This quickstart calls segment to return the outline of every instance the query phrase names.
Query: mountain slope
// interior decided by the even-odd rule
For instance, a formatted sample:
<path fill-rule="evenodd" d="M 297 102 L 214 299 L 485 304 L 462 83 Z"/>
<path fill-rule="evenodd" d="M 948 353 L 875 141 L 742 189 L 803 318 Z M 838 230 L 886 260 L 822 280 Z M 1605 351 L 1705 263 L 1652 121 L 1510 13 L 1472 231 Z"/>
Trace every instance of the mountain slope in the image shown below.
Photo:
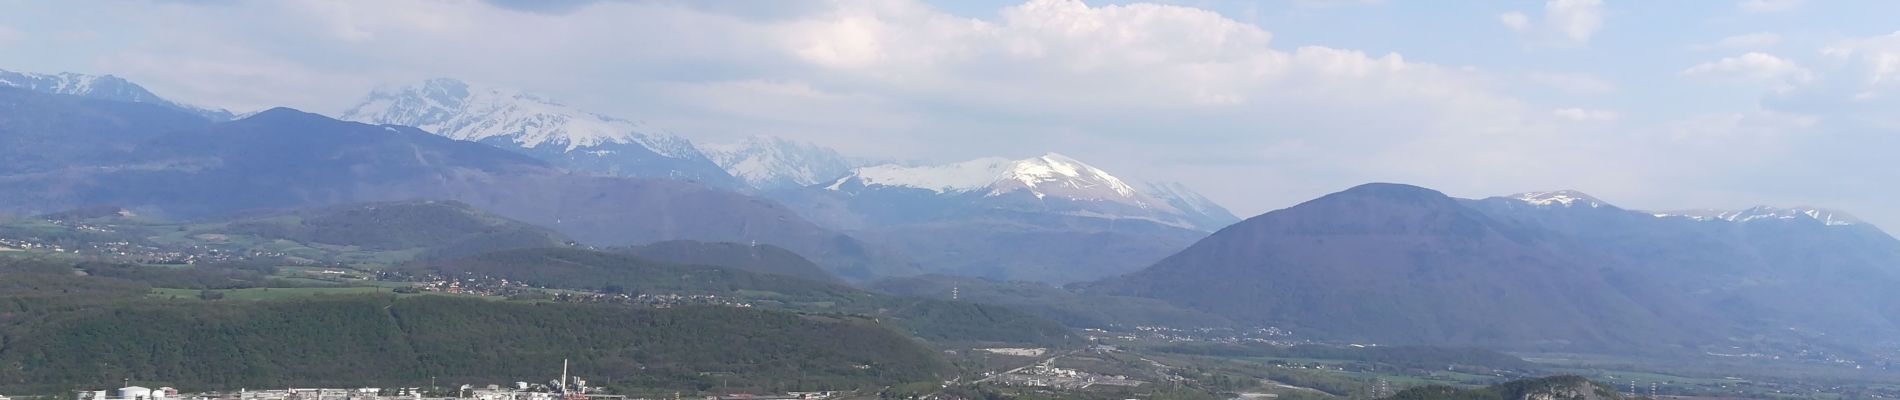
<path fill-rule="evenodd" d="M 212 123 L 199 117 L 160 105 L 99 100 L 70 95 L 47 94 L 11 87 L 0 88 L 0 121 L 0 173 L 12 176 L 35 173 L 53 173 L 67 168 L 114 163 L 135 155 L 135 145 L 149 141 L 169 132 L 204 128 Z"/>
<path fill-rule="evenodd" d="M 671 293 L 712 295 L 742 298 L 762 308 L 872 316 L 899 326 L 919 337 L 938 342 L 981 343 L 1051 346 L 1075 344 L 1077 337 L 1055 322 L 999 306 L 882 295 L 835 283 L 812 281 L 730 267 L 666 263 L 629 255 L 573 249 L 526 249 L 495 252 L 414 266 L 446 275 L 470 274 L 506 279 L 540 287 L 605 291 L 614 288 L 642 293 Z"/>
<path fill-rule="evenodd" d="M 220 109 L 211 109 L 179 103 L 159 97 L 141 86 L 114 75 L 92 75 L 72 73 L 42 74 L 0 70 L 0 87 L 11 87 L 44 93 L 70 95 L 101 100 L 152 104 L 187 112 L 212 121 L 226 121 L 234 118 L 231 112 Z"/>
<path fill-rule="evenodd" d="M 996 212 L 991 214 L 965 216 L 955 220 L 896 225 L 862 230 L 853 235 L 883 247 L 895 249 L 909 255 L 922 270 L 932 273 L 1003 280 L 1019 280 L 1061 284 L 1097 279 L 1135 271 L 1184 248 L 1206 233 L 1139 221 L 1114 220 L 1021 213 Z"/>
<path fill-rule="evenodd" d="M 1900 285 L 1900 241 L 1838 212 L 1761 208 L 1703 218 L 1625 209 L 1577 191 L 1536 192 L 1474 200 L 1454 199 L 1428 189 L 1392 184 L 1369 184 L 1249 219 L 1221 231 L 1138 273 L 1077 286 L 1086 292 L 1152 297 L 1248 323 L 1278 325 L 1312 337 L 1354 341 L 1655 354 L 1742 350 L 1782 357 L 1861 357 L 1900 331 L 1900 298 L 1890 288 Z"/>
<path fill-rule="evenodd" d="M 1153 197 L 1184 213 L 1188 223 L 1206 230 L 1217 230 L 1241 219 L 1214 201 L 1178 182 L 1149 182 L 1144 184 L 1143 191 Z"/>
<path fill-rule="evenodd" d="M 1645 272 L 1644 279 L 1690 295 L 1686 300 L 1742 325 L 1786 327 L 1780 332 L 1826 342 L 1871 342 L 1900 332 L 1900 296 L 1881 288 L 1900 284 L 1900 241 L 1844 212 L 1812 208 L 1782 208 L 1759 206 L 1737 211 L 1658 212 L 1627 210 L 1593 198 L 1589 206 L 1546 204 L 1514 196 L 1467 201 L 1469 205 L 1495 217 L 1544 230 L 1578 251 L 1600 253 Z"/>
<path fill-rule="evenodd" d="M 539 227 L 488 214 L 465 204 L 451 201 L 405 201 L 346 205 L 305 210 L 268 216 L 245 218 L 226 225 L 221 232 L 255 235 L 267 239 L 350 247 L 374 251 L 421 249 L 417 257 L 427 259 L 457 257 L 498 250 L 565 246 L 572 241 L 561 234 Z"/>
<path fill-rule="evenodd" d="M 689 180 L 721 187 L 737 187 L 738 182 L 711 161 L 689 141 L 641 123 L 588 112 L 545 98 L 506 89 L 475 86 L 453 79 L 433 79 L 409 86 L 376 90 L 355 106 L 341 115 L 340 119 L 369 123 L 411 126 L 453 139 L 486 143 L 533 156 L 567 169 L 605 175 Z"/>
<path fill-rule="evenodd" d="M 1644 345 L 1656 338 L 1680 339 L 1698 336 L 1679 324 L 1691 322 L 1675 310 L 1651 305 L 1668 302 L 1666 293 L 1629 280 L 1626 272 L 1588 256 L 1554 251 L 1539 233 L 1492 218 L 1437 192 L 1407 185 L 1367 184 L 1237 223 L 1142 271 L 1086 286 L 1089 292 L 1153 297 L 1249 323 L 1280 325 L 1320 337 L 1404 344 L 1450 344 L 1510 347 L 1573 346 L 1598 349 Z"/>
<path fill-rule="evenodd" d="M 832 180 L 849 173 L 853 165 L 834 150 L 807 143 L 796 142 L 778 137 L 753 136 L 737 143 L 701 146 L 701 150 L 716 163 L 733 176 L 744 181 L 753 188 L 767 191 L 808 186 Z"/>
<path fill-rule="evenodd" d="M 1611 386 L 1574 376 L 1557 376 L 1543 378 L 1516 380 L 1482 388 L 1464 389 L 1447 386 L 1434 385 L 1404 390 L 1381 400 L 1619 400 L 1627 398 Z"/>
<path fill-rule="evenodd" d="M 866 284 L 867 289 L 901 296 L 946 299 L 956 299 L 969 302 L 1001 305 L 1029 312 L 1073 327 L 1102 329 L 1147 326 L 1161 326 L 1183 328 L 1212 327 L 1232 327 L 1233 323 L 1223 318 L 1202 312 L 1179 308 L 1157 300 L 1144 298 L 1079 294 L 1053 285 L 1026 281 L 1003 282 L 974 278 L 933 275 L 889 278 Z"/>
<path fill-rule="evenodd" d="M 17 101 L 0 103 L 7 128 L 42 135 L 46 127 L 88 126 L 96 121 L 126 120 L 106 125 L 111 134 L 79 135 L 57 145 L 119 150 L 114 157 L 59 159 L 44 172 L 0 172 L 0 209 L 30 213 L 70 209 L 80 205 L 118 205 L 144 214 L 189 218 L 216 216 L 243 210 L 281 210 L 351 203 L 419 199 L 454 200 L 504 217 L 554 229 L 578 241 L 600 246 L 620 246 L 679 239 L 771 244 L 790 249 L 843 276 L 860 277 L 906 274 L 907 262 L 846 235 L 820 228 L 774 202 L 682 181 L 591 176 L 568 173 L 533 158 L 478 143 L 453 140 L 407 127 L 346 122 L 288 109 L 272 109 L 241 120 L 161 132 L 140 129 L 183 113 L 129 103 L 77 101 L 70 97 L 13 91 Z M 29 144 L 19 151 L 32 151 L 39 144 Z"/>
<path fill-rule="evenodd" d="M 676 240 L 631 247 L 620 251 L 646 259 L 681 264 L 717 266 L 764 274 L 784 276 L 818 282 L 839 283 L 840 279 L 808 260 L 792 252 L 773 245 L 726 243 L 714 243 L 686 240 Z"/>

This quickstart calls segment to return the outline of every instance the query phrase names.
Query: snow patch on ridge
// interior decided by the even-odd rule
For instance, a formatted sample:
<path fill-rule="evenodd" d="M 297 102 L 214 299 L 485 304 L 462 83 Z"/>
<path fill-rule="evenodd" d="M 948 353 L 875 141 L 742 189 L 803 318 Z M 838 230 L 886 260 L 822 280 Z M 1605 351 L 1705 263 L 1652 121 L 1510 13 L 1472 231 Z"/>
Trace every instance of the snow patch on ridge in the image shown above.
<path fill-rule="evenodd" d="M 704 145 L 699 148 L 709 158 L 730 174 L 743 180 L 755 188 L 768 189 L 809 186 L 834 179 L 849 173 L 852 165 L 834 150 L 813 144 L 768 136 L 751 136 L 740 142 L 723 144 Z"/>
<path fill-rule="evenodd" d="M 1700 221 L 1723 221 L 1744 223 L 1755 221 L 1780 220 L 1796 220 L 1803 219 L 1817 221 L 1829 226 L 1843 226 L 1864 224 L 1862 220 L 1840 211 L 1821 208 L 1806 207 L 1783 208 L 1764 206 L 1758 206 L 1743 210 L 1688 210 L 1652 213 L 1653 216 L 1660 218 L 1684 218 Z"/>

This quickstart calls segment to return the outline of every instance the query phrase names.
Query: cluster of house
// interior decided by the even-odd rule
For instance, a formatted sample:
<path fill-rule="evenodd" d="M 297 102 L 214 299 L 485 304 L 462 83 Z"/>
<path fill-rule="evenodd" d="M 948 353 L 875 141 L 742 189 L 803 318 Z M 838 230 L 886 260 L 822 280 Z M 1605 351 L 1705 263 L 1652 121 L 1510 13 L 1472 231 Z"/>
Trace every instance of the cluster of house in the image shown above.
<path fill-rule="evenodd" d="M 166 387 L 154 389 L 137 386 L 128 386 L 115 391 L 101 390 L 88 390 L 76 392 L 75 400 L 344 400 L 399 399 L 406 398 L 421 399 L 421 390 L 414 388 L 400 389 L 386 397 L 383 389 L 376 388 L 342 389 L 320 388 L 290 388 L 279 390 L 241 390 L 237 392 L 225 393 L 212 392 L 204 393 L 180 394 L 177 389 Z"/>
<path fill-rule="evenodd" d="M 128 386 L 115 391 L 99 390 L 80 391 L 76 393 L 75 400 L 158 400 L 181 399 L 178 390 L 170 387 L 165 387 L 154 389 L 137 386 Z"/>
<path fill-rule="evenodd" d="M 378 388 L 292 388 L 272 390 L 242 390 L 235 392 L 216 392 L 181 394 L 175 389 L 169 387 L 156 389 L 134 386 L 113 390 L 90 390 L 78 392 L 74 400 L 436 400 L 459 399 L 498 400 L 625 400 L 625 396 L 594 394 L 583 394 L 585 382 L 576 378 L 573 384 L 566 393 L 558 389 L 551 390 L 550 386 L 519 383 L 513 387 L 502 387 L 491 385 L 485 388 L 473 388 L 465 385 L 455 397 L 437 398 L 424 396 L 421 388 L 398 388 L 390 390 Z"/>
<path fill-rule="evenodd" d="M 1063 389 L 1082 389 L 1097 385 L 1110 386 L 1139 386 L 1147 382 L 1129 378 L 1125 376 L 1098 374 L 1074 369 L 1055 367 L 1046 363 L 1026 368 L 1000 377 L 999 382 L 1006 385 L 1044 387 Z"/>

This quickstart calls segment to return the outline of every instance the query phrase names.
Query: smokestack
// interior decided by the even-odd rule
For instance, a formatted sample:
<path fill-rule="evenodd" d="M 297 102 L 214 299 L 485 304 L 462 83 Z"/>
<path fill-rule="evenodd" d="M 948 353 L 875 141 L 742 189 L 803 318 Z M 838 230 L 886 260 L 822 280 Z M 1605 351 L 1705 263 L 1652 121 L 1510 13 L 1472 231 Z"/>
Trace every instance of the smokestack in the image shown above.
<path fill-rule="evenodd" d="M 564 358 L 560 384 L 560 391 L 563 395 L 568 393 L 568 359 Z"/>

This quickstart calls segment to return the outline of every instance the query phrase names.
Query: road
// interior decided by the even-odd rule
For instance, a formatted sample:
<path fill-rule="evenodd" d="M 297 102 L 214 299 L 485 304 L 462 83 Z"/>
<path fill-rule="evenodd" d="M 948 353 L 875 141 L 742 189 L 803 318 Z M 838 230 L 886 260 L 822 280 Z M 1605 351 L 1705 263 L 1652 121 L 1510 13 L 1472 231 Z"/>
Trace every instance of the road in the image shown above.
<path fill-rule="evenodd" d="M 972 382 L 975 383 L 982 383 L 1015 373 L 1028 368 L 1040 365 L 1046 365 L 1061 357 L 1072 355 L 1082 350 L 1071 350 L 1071 351 L 1051 356 L 1045 359 L 1000 373 L 989 375 L 991 376 Z"/>

